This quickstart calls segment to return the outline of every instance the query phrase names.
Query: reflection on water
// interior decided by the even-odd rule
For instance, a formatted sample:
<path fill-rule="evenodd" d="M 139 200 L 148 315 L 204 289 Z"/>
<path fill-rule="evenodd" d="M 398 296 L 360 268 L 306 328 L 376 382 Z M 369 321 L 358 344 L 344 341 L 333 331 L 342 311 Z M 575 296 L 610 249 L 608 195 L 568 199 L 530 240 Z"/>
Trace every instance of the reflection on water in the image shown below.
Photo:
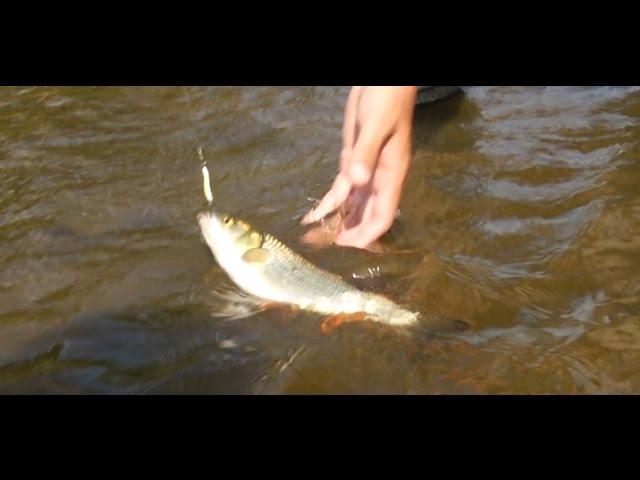
<path fill-rule="evenodd" d="M 640 89 L 634 87 L 474 87 L 436 103 L 418 107 L 415 117 L 415 155 L 398 222 L 384 239 L 385 253 L 369 253 L 334 247 L 316 248 L 300 244 L 298 220 L 332 182 L 338 158 L 343 107 L 349 89 L 336 87 L 98 88 L 0 88 L 0 340 L 0 393 L 638 393 L 640 387 L 640 262 Z M 461 333 L 399 335 L 390 327 L 367 323 L 348 324 L 325 336 L 319 330 L 322 319 L 313 314 L 276 308 L 234 321 L 210 315 L 223 307 L 211 292 L 229 284 L 201 241 L 194 215 L 203 207 L 198 146 L 209 164 L 216 200 L 231 212 L 274 234 L 318 264 L 365 288 L 378 291 L 427 314 L 467 320 L 474 329 Z"/>

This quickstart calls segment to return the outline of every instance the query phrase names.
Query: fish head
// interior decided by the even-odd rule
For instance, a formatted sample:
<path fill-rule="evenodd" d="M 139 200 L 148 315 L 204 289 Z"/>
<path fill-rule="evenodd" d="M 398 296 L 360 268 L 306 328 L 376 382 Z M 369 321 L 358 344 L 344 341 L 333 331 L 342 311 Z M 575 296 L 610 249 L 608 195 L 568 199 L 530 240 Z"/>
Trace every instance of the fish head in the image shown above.
<path fill-rule="evenodd" d="M 208 211 L 198 214 L 197 219 L 204 238 L 207 244 L 218 261 L 227 258 L 240 258 L 249 250 L 261 247 L 263 240 L 263 235 L 256 231 L 247 223 L 243 221 L 226 214 L 219 214 L 213 211 Z"/>

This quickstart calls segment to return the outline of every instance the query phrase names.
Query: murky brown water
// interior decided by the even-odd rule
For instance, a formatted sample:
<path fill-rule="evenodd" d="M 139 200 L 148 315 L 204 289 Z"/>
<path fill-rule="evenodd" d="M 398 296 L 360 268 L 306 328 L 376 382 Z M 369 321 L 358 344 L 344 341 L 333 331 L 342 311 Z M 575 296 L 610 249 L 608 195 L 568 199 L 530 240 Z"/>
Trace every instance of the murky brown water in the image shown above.
<path fill-rule="evenodd" d="M 476 87 L 416 111 L 415 154 L 399 220 L 384 241 L 391 253 L 375 254 L 333 247 L 316 249 L 298 244 L 299 219 L 330 185 L 336 170 L 346 88 L 1 88 L 0 96 L 0 393 L 640 393 L 640 89 L 629 87 Z M 194 216 L 204 205 L 197 147 L 209 162 L 216 200 L 233 213 L 274 234 L 319 265 L 343 275 L 362 288 L 375 289 L 415 309 L 469 320 L 475 330 L 460 334 L 400 336 L 383 324 L 348 324 L 328 336 L 321 334 L 317 315 L 274 310 L 234 322 L 210 317 L 217 307 L 210 290 L 228 281 L 202 242 Z"/>

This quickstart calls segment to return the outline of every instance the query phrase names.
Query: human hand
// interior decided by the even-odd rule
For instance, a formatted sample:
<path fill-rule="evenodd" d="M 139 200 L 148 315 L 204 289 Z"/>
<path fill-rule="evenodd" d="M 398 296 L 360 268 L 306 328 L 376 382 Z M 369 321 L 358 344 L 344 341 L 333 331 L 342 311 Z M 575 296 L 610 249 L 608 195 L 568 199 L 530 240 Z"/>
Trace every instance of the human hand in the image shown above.
<path fill-rule="evenodd" d="M 353 87 L 348 97 L 343 128 L 343 146 L 340 158 L 340 170 L 331 188 L 316 208 L 310 211 L 302 220 L 303 225 L 318 221 L 338 208 L 343 207 L 343 219 L 337 230 L 334 242 L 339 245 L 366 248 L 389 230 L 394 221 L 411 158 L 411 130 L 417 87 Z M 311 230 L 302 240 L 313 239 L 315 234 Z"/>

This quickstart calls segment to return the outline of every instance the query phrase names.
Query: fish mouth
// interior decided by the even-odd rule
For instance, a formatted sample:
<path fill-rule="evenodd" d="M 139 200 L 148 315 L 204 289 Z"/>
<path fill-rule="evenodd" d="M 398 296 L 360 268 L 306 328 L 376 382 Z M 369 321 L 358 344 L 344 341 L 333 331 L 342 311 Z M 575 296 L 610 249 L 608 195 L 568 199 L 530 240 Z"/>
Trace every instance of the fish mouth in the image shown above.
<path fill-rule="evenodd" d="M 211 221 L 214 217 L 210 212 L 201 212 L 197 214 L 196 218 L 201 227 L 205 225 L 206 223 Z"/>
<path fill-rule="evenodd" d="M 197 214 L 196 218 L 200 228 L 202 236 L 207 244 L 211 248 L 213 244 L 212 241 L 214 236 L 215 236 L 214 232 L 213 217 L 207 212 L 202 212 Z"/>
<path fill-rule="evenodd" d="M 211 214 L 207 212 L 202 212 L 197 214 L 196 218 L 199 226 L 206 240 L 208 234 L 211 234 L 210 229 L 213 228 L 212 222 L 213 218 Z"/>

